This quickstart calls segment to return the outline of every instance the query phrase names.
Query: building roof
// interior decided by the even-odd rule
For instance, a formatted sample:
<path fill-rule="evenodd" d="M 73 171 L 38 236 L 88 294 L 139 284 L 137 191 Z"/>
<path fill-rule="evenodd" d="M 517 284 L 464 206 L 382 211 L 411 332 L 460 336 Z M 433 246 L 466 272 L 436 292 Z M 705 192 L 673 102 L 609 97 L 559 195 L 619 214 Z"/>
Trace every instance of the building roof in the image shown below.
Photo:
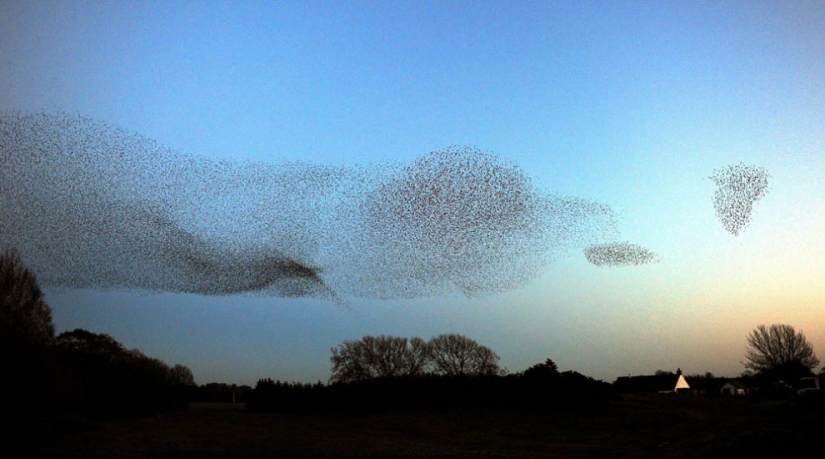
<path fill-rule="evenodd" d="M 722 387 L 723 388 L 729 386 L 733 388 L 740 389 L 747 389 L 748 387 L 746 384 L 741 381 L 735 380 L 730 380 L 725 383 Z"/>

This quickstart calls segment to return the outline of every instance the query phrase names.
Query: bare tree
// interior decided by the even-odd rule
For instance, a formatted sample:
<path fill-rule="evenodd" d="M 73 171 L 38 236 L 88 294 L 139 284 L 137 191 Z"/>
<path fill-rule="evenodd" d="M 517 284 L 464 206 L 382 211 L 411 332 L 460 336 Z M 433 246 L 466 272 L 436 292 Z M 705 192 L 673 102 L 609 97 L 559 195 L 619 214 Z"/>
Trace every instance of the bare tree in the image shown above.
<path fill-rule="evenodd" d="M 188 386 L 195 386 L 195 380 L 192 371 L 186 366 L 180 364 L 176 364 L 168 371 L 167 375 L 170 382 L 177 385 Z"/>
<path fill-rule="evenodd" d="M 405 354 L 405 375 L 412 376 L 420 375 L 426 373 L 429 366 L 430 358 L 430 348 L 427 342 L 418 337 L 414 337 L 409 340 L 409 345 L 408 350 Z"/>
<path fill-rule="evenodd" d="M 44 300 L 43 295 L 33 272 L 22 264 L 19 254 L 13 249 L 6 249 L 0 256 L 0 339 L 6 345 L 18 345 L 47 344 L 54 339 L 54 328 L 51 315 L 51 310 Z"/>
<path fill-rule="evenodd" d="M 811 373 L 812 369 L 819 365 L 819 360 L 815 355 L 812 346 L 801 331 L 797 332 L 792 326 L 783 324 L 775 324 L 768 327 L 760 325 L 749 334 L 747 339 L 748 345 L 745 356 L 748 361 L 744 363 L 745 367 L 763 375 L 792 379 L 806 376 Z"/>
<path fill-rule="evenodd" d="M 54 363 L 50 357 L 48 347 L 54 340 L 54 328 L 51 315 L 51 310 L 45 302 L 35 274 L 23 264 L 16 250 L 8 248 L 0 251 L 0 366 L 2 373 L 0 380 L 0 393 L 13 394 L 4 405 L 4 413 L 12 413 L 12 420 L 16 416 L 28 416 L 29 413 L 51 409 L 55 400 L 55 380 Z M 0 220 L 8 217 L 0 215 Z"/>
<path fill-rule="evenodd" d="M 436 373 L 447 375 L 495 375 L 499 373 L 500 369 L 498 365 L 499 356 L 490 349 L 465 336 L 457 334 L 447 334 L 432 338 L 428 343 L 433 366 Z"/>
<path fill-rule="evenodd" d="M 331 348 L 332 355 L 330 358 L 332 366 L 331 373 L 330 382 L 347 382 L 365 380 L 374 377 L 374 372 L 367 360 L 368 358 L 365 346 L 361 341 L 346 341 L 335 348 Z"/>
<path fill-rule="evenodd" d="M 422 375 L 430 372 L 446 375 L 497 375 L 501 371 L 498 365 L 499 356 L 490 349 L 462 335 L 451 334 L 436 337 L 427 342 L 418 337 L 408 338 L 385 336 L 367 336 L 357 341 L 346 341 L 337 347 L 331 349 L 332 354 L 331 358 L 332 368 L 331 382 L 348 382 L 379 378 Z"/>
<path fill-rule="evenodd" d="M 331 349 L 332 354 L 331 358 L 332 370 L 331 382 L 347 382 L 378 378 L 418 375 L 424 372 L 428 361 L 428 346 L 421 338 L 408 338 L 385 336 L 366 336 L 357 341 L 346 341 L 337 347 Z"/>

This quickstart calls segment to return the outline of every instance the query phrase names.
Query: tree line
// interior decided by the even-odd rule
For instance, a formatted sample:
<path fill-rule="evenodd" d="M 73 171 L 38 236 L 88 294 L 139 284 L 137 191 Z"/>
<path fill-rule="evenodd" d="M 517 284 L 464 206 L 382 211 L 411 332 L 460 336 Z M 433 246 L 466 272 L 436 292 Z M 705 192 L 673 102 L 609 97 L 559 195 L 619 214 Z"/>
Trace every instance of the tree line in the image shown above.
<path fill-rule="evenodd" d="M 499 356 L 494 351 L 463 335 L 447 334 L 434 337 L 427 341 L 418 337 L 366 336 L 358 340 L 346 341 L 330 349 L 331 375 L 329 385 L 293 383 L 260 379 L 246 400 L 247 407 L 254 410 L 294 411 L 368 411 L 394 409 L 440 409 L 458 406 L 487 407 L 548 410 L 580 409 L 601 405 L 618 397 L 621 387 L 595 380 L 574 371 L 560 372 L 551 358 L 534 365 L 519 373 L 509 374 L 498 366 Z M 795 390 L 800 378 L 812 376 L 812 371 L 819 363 L 808 340 L 790 325 L 758 326 L 748 337 L 744 378 L 764 395 L 776 395 L 778 385 Z M 716 393 L 729 378 L 717 378 L 709 373 L 687 377 L 691 384 L 705 393 Z M 656 375 L 674 374 L 659 370 Z"/>
<path fill-rule="evenodd" d="M 617 397 L 617 393 L 610 384 L 590 378 L 572 370 L 561 372 L 550 358 L 521 372 L 510 374 L 498 366 L 499 356 L 494 351 L 463 335 L 446 333 L 426 341 L 419 337 L 409 338 L 390 336 L 366 336 L 358 340 L 346 341 L 331 349 L 331 375 L 329 383 L 303 384 L 261 379 L 246 398 L 247 409 L 263 411 L 299 412 L 335 411 L 340 412 L 368 412 L 392 410 L 441 410 L 459 407 L 529 410 L 542 410 L 548 413 L 570 410 L 578 411 L 601 406 Z"/>
<path fill-rule="evenodd" d="M 0 357 L 4 371 L 0 383 L 0 393 L 5 394 L 4 411 L 16 419 L 35 418 L 59 412 L 74 413 L 94 420 L 136 415 L 154 415 L 186 407 L 195 382 L 191 370 L 183 365 L 169 365 L 158 359 L 147 356 L 136 349 L 129 350 L 109 335 L 80 329 L 63 332 L 56 336 L 50 310 L 34 273 L 23 264 L 17 251 L 7 249 L 0 254 Z"/>
<path fill-rule="evenodd" d="M 331 350 L 331 382 L 351 382 L 382 378 L 423 376 L 428 374 L 452 376 L 489 376 L 499 374 L 500 370 L 498 363 L 500 357 L 492 350 L 463 335 L 457 334 L 444 334 L 425 341 L 420 337 L 407 338 L 382 335 L 378 336 L 367 336 L 355 341 L 346 341 Z"/>
<path fill-rule="evenodd" d="M 78 329 L 56 335 L 50 312 L 33 272 L 24 266 L 15 250 L 8 249 L 0 254 L 0 357 L 6 376 L 0 379 L 1 393 L 10 394 L 5 409 L 11 416 L 59 410 L 74 412 L 101 419 L 140 414 L 155 414 L 187 407 L 188 400 L 245 401 L 250 409 L 295 411 L 373 409 L 467 406 L 558 407 L 596 404 L 615 398 L 616 392 L 611 385 L 571 371 L 560 372 L 551 358 L 513 375 L 499 367 L 499 356 L 493 350 L 457 333 L 437 336 L 427 341 L 418 337 L 366 336 L 358 340 L 346 341 L 330 349 L 331 376 L 328 384 L 302 384 L 260 379 L 254 388 L 215 384 L 196 387 L 191 370 L 181 364 L 172 366 L 135 350 L 129 350 L 109 335 Z M 788 325 L 759 326 L 748 335 L 745 366 L 753 378 L 767 384 L 796 381 L 810 375 L 819 362 L 805 336 Z"/>

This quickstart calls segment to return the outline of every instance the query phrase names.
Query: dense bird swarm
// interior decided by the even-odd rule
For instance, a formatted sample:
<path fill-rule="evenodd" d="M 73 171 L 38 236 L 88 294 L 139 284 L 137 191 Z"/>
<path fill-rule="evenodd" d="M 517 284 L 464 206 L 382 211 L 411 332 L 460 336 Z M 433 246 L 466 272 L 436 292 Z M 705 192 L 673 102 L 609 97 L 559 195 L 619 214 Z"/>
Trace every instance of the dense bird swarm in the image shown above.
<path fill-rule="evenodd" d="M 358 247 L 365 256 L 355 262 L 356 285 L 367 288 L 366 294 L 382 297 L 430 295 L 456 289 L 469 296 L 512 289 L 535 277 L 543 267 L 562 251 L 592 241 L 613 237 L 617 224 L 615 215 L 609 207 L 581 199 L 556 197 L 540 192 L 519 167 L 504 161 L 499 157 L 469 148 L 453 148 L 422 157 L 400 170 L 386 171 L 375 187 L 368 189 L 359 204 L 359 220 L 366 232 Z M 376 276 L 383 277 L 389 275 L 393 282 L 376 281 Z"/>
<path fill-rule="evenodd" d="M 639 265 L 658 261 L 658 257 L 650 250 L 638 245 L 625 242 L 611 242 L 613 243 L 595 244 L 589 247 L 585 251 L 585 257 L 592 263 L 597 266 L 614 266 Z"/>
<path fill-rule="evenodd" d="M 23 114 L 7 111 L 0 115 L 0 246 L 15 246 L 44 285 L 100 289 L 131 288 L 212 295 L 250 292 L 289 297 L 314 297 L 341 301 L 339 295 L 375 298 L 406 298 L 462 292 L 471 296 L 512 289 L 534 278 L 541 268 L 561 254 L 616 237 L 617 217 L 609 207 L 586 199 L 559 197 L 538 190 L 520 168 L 497 156 L 467 148 L 452 148 L 423 156 L 406 166 L 334 167 L 304 163 L 274 164 L 206 160 L 165 148 L 150 139 L 87 117 L 62 113 Z"/>
<path fill-rule="evenodd" d="M 751 165 L 739 164 L 731 165 L 721 170 L 715 170 L 711 178 L 716 184 L 717 188 L 714 195 L 714 205 L 717 216 L 726 230 L 733 235 L 736 236 L 749 225 L 754 203 L 766 195 L 768 188 L 768 181 L 769 175 L 765 169 Z"/>

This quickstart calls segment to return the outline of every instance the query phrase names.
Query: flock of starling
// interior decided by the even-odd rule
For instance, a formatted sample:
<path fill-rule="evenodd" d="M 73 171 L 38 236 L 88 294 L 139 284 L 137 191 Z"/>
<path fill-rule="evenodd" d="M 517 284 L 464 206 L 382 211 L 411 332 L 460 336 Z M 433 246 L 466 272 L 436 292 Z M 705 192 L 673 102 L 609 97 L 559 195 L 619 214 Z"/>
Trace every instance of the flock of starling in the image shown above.
<path fill-rule="evenodd" d="M 751 165 L 739 163 L 714 172 L 710 178 L 715 182 L 717 188 L 714 194 L 714 205 L 716 214 L 726 231 L 736 236 L 749 225 L 754 203 L 766 195 L 768 188 L 768 181 L 769 175 L 765 169 Z"/>
<path fill-rule="evenodd" d="M 332 244 L 332 247 L 352 245 L 353 249 L 342 251 L 330 265 L 347 269 L 335 285 L 347 285 L 355 294 L 382 298 L 427 296 L 455 292 L 471 296 L 513 289 L 536 277 L 547 264 L 562 253 L 616 235 L 617 219 L 610 207 L 582 199 L 557 197 L 540 191 L 521 169 L 495 155 L 465 147 L 430 153 L 403 167 L 370 171 L 375 177 L 374 184 L 355 196 L 347 212 L 353 218 L 339 217 L 335 222 L 349 220 L 350 229 L 343 233 L 347 242 Z M 338 272 L 330 272 L 332 279 Z"/>
<path fill-rule="evenodd" d="M 636 266 L 657 261 L 657 256 L 650 250 L 636 244 L 632 244 L 628 242 L 612 242 L 592 245 L 585 250 L 585 255 L 588 261 L 597 266 L 619 266 L 632 265 Z"/>
<path fill-rule="evenodd" d="M 618 218 L 609 206 L 582 198 L 557 196 L 538 189 L 518 166 L 492 154 L 465 147 L 429 153 L 404 166 L 385 165 L 336 167 L 305 163 L 274 164 L 209 160 L 171 150 L 150 139 L 91 118 L 73 114 L 1 112 L 0 127 L 0 247 L 15 246 L 43 285 L 100 289 L 139 289 L 212 295 L 251 293 L 289 297 L 315 297 L 340 302 L 343 297 L 408 298 L 455 293 L 473 296 L 513 289 L 535 278 L 545 266 L 563 254 L 584 250 L 587 260 L 598 266 L 637 265 L 656 261 L 655 253 L 632 243 L 616 242 Z M 714 202 L 723 226 L 735 236 L 748 224 L 753 202 L 765 195 L 768 175 L 762 169 L 739 165 L 717 172 L 713 178 L 719 187 Z"/>

